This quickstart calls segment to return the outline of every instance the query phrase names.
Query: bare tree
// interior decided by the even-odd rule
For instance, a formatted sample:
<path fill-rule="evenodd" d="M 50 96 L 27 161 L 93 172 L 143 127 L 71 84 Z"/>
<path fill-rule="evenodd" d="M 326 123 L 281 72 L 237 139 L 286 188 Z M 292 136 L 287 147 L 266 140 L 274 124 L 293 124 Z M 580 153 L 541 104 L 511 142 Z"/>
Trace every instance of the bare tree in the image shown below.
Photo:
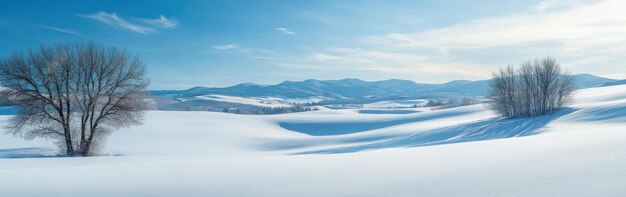
<path fill-rule="evenodd" d="M 5 59 L 0 61 L 0 79 L 11 102 L 18 106 L 18 114 L 12 118 L 7 128 L 9 133 L 29 139 L 38 137 L 52 139 L 62 148 L 68 156 L 88 156 L 96 154 L 97 148 L 101 146 L 110 132 L 114 129 L 140 124 L 144 113 L 150 103 L 144 92 L 148 82 L 144 79 L 145 67 L 138 57 L 131 55 L 123 50 L 112 47 L 107 47 L 94 43 L 61 43 L 51 46 L 42 45 L 37 49 L 30 49 L 26 52 L 17 52 Z"/>
<path fill-rule="evenodd" d="M 490 84 L 489 107 L 501 115 L 508 117 L 530 117 L 554 113 L 570 102 L 574 89 L 574 79 L 571 75 L 564 71 L 554 58 L 548 57 L 531 61 L 524 62 L 516 71 L 511 65 L 494 73 L 493 78 Z"/>
<path fill-rule="evenodd" d="M 498 113 L 505 116 L 510 116 L 517 113 L 517 107 L 514 103 L 517 92 L 515 91 L 517 88 L 516 78 L 516 74 L 514 69 L 512 65 L 508 65 L 506 68 L 502 69 L 497 72 L 493 73 L 493 78 L 490 84 L 491 89 L 490 93 L 492 101 L 492 108 L 497 109 Z"/>

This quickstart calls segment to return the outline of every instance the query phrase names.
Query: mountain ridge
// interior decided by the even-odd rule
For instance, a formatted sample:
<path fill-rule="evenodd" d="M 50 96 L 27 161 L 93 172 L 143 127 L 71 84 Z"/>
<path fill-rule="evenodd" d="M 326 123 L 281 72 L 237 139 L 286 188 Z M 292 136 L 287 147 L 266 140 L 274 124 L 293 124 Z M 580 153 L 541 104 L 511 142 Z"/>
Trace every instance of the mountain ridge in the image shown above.
<path fill-rule="evenodd" d="M 601 85 L 602 87 L 613 86 L 618 85 L 622 85 L 626 84 L 626 79 L 624 79 L 622 80 L 615 81 L 604 83 L 606 84 Z"/>
<path fill-rule="evenodd" d="M 470 96 L 475 97 L 486 96 L 488 89 L 489 80 L 454 80 L 446 83 L 436 84 L 417 83 L 411 80 L 397 79 L 393 79 L 373 81 L 367 81 L 355 78 L 346 78 L 334 80 L 325 80 L 309 79 L 301 81 L 286 81 L 273 85 L 262 85 L 251 83 L 244 83 L 226 87 L 205 87 L 199 86 L 184 90 L 153 90 L 149 91 L 150 94 L 158 96 L 166 96 L 174 98 L 189 97 L 214 94 L 221 95 L 249 97 L 267 97 L 290 98 L 325 97 L 337 99 L 353 99 L 379 97 L 391 97 L 398 96 L 407 97 L 430 96 Z M 576 74 L 576 88 L 587 88 L 607 84 L 618 80 L 595 76 L 590 74 Z"/>

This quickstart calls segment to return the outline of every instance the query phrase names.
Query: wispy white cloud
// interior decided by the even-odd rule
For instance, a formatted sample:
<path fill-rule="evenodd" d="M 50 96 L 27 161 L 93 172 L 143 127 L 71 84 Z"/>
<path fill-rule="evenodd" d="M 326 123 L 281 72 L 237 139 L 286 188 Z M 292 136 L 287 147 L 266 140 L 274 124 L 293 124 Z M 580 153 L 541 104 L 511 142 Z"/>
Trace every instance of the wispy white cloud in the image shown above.
<path fill-rule="evenodd" d="M 92 19 L 98 21 L 105 23 L 111 26 L 119 29 L 123 29 L 143 34 L 150 34 L 159 32 L 154 28 L 173 28 L 178 25 L 178 21 L 173 18 L 168 18 L 162 15 L 158 18 L 154 19 L 136 18 L 131 22 L 119 16 L 115 13 L 109 13 L 101 11 L 94 14 L 83 15 L 79 15 L 79 16 Z"/>
<path fill-rule="evenodd" d="M 65 29 L 56 27 L 40 25 L 41 26 L 37 26 L 39 27 L 52 30 L 64 33 L 75 35 L 81 35 L 80 33 L 74 30 L 69 29 Z"/>
<path fill-rule="evenodd" d="M 364 40 L 372 43 L 383 44 L 399 48 L 418 48 L 422 47 L 445 48 L 480 48 L 538 42 L 559 42 L 571 48 L 584 48 L 594 45 L 607 43 L 615 41 L 626 41 L 626 37 L 622 36 L 626 33 L 626 12 L 622 12 L 626 5 L 625 1 L 616 0 L 603 2 L 555 13 L 546 13 L 483 19 L 457 25 L 414 33 L 393 33 L 386 35 L 369 37 Z"/>
<path fill-rule="evenodd" d="M 275 51 L 266 49 L 258 48 L 248 48 L 240 46 L 236 44 L 219 44 L 213 46 L 213 49 L 227 51 L 231 51 L 239 53 L 243 56 L 247 58 L 257 59 L 268 60 L 276 60 L 278 56 L 281 56 L 281 54 Z"/>
<path fill-rule="evenodd" d="M 373 63 L 373 61 L 365 58 L 369 58 L 370 57 L 355 56 L 354 54 L 338 53 L 332 53 L 326 52 L 324 53 L 320 52 L 316 52 L 311 55 L 312 60 L 320 62 L 344 63 L 363 64 L 369 64 Z"/>
<path fill-rule="evenodd" d="M 548 0 L 544 0 L 546 1 L 542 1 L 537 4 L 536 8 L 539 10 L 544 10 L 554 6 L 555 2 L 556 1 Z"/>
<path fill-rule="evenodd" d="M 179 21 L 174 18 L 168 18 L 163 15 L 160 15 L 160 17 L 155 19 L 139 19 L 143 22 L 152 25 L 156 27 L 165 28 L 174 28 L 178 25 Z"/>
<path fill-rule="evenodd" d="M 453 75 L 460 76 L 464 78 L 468 78 L 477 79 L 486 75 L 482 73 L 469 72 L 465 69 L 468 63 L 460 64 L 460 61 L 442 58 L 438 59 L 424 54 L 416 53 L 405 51 L 393 51 L 362 49 L 355 49 L 336 48 L 328 50 L 342 57 L 352 60 L 348 63 L 356 63 L 360 62 L 361 67 L 367 70 L 380 71 L 378 72 L 397 74 L 413 74 L 414 76 L 427 75 L 439 77 L 443 75 Z"/>
<path fill-rule="evenodd" d="M 315 53 L 311 56 L 313 60 L 319 61 L 323 61 L 336 60 L 340 60 L 345 59 L 337 56 L 336 56 L 323 53 Z"/>
<path fill-rule="evenodd" d="M 434 58 L 457 57 L 466 61 L 487 64 L 493 63 L 494 53 L 509 57 L 509 62 L 502 62 L 497 64 L 506 64 L 520 60 L 513 55 L 525 55 L 524 59 L 551 54 L 560 58 L 563 64 L 577 72 L 587 72 L 607 76 L 612 72 L 610 70 L 624 66 L 611 59 L 619 58 L 623 64 L 626 60 L 626 46 L 626 15 L 626 1 L 616 0 L 607 0 L 598 2 L 569 4 L 564 6 L 561 1 L 549 1 L 537 5 L 536 9 L 543 9 L 547 11 L 534 12 L 469 21 L 446 27 L 430 29 L 413 33 L 393 33 L 365 37 L 360 40 L 372 47 L 397 52 L 418 51 L 429 50 L 440 56 Z M 491 60 L 485 58 L 491 53 Z M 556 5 L 560 9 L 553 9 Z"/>
<path fill-rule="evenodd" d="M 271 50 L 258 48 L 248 48 L 240 46 L 236 44 L 217 44 L 219 45 L 214 45 L 213 48 L 219 50 L 237 50 L 243 52 L 248 52 L 252 53 L 270 55 L 274 55 L 278 53 L 276 52 Z"/>
<path fill-rule="evenodd" d="M 544 0 L 536 4 L 535 9 L 540 10 L 538 11 L 543 11 L 560 8 L 566 8 L 575 6 L 579 6 L 586 3 L 584 2 L 589 0 Z"/>
<path fill-rule="evenodd" d="M 109 13 L 101 11 L 94 14 L 84 15 L 78 15 L 80 16 L 88 18 L 102 22 L 119 29 L 124 29 L 143 34 L 150 34 L 158 32 L 154 29 L 149 27 L 139 25 L 129 22 L 126 20 L 120 17 L 115 13 Z"/>
<path fill-rule="evenodd" d="M 233 44 L 225 44 L 221 45 L 214 45 L 213 49 L 224 50 L 239 49 L 241 48 L 237 45 Z"/>
<path fill-rule="evenodd" d="M 285 33 L 283 34 L 295 35 L 296 33 L 291 31 L 286 28 L 282 27 L 276 27 L 275 29 L 280 32 Z"/>
<path fill-rule="evenodd" d="M 251 58 L 263 59 L 283 68 L 291 74 L 306 76 L 335 76 L 369 78 L 403 78 L 423 82 L 443 82 L 456 79 L 468 79 L 473 80 L 489 78 L 491 72 L 504 65 L 523 61 L 531 58 L 552 55 L 556 56 L 566 68 L 575 73 L 584 72 L 615 77 L 626 77 L 626 71 L 620 69 L 626 61 L 626 29 L 626 12 L 621 11 L 626 7 L 626 2 L 615 0 L 608 0 L 599 2 L 576 4 L 552 1 L 541 6 L 529 3 L 526 11 L 511 15 L 460 22 L 452 25 L 428 29 L 415 32 L 394 32 L 382 35 L 375 35 L 357 39 L 350 45 L 338 47 L 329 47 L 301 46 L 299 52 L 275 55 L 261 55 L 257 49 L 248 49 L 244 52 L 244 47 L 233 44 L 215 45 L 214 49 L 231 50 Z M 280 32 L 289 30 L 275 28 Z"/>
<path fill-rule="evenodd" d="M 620 69 L 626 61 L 626 30 L 626 12 L 621 11 L 626 7 L 626 1 L 610 0 L 600 2 L 564 1 L 548 0 L 542 5 L 529 5 L 529 11 L 512 15 L 461 22 L 453 25 L 428 29 L 412 33 L 393 33 L 357 38 L 356 43 L 347 47 L 335 47 L 321 48 L 307 47 L 302 49 L 308 53 L 276 58 L 274 63 L 287 69 L 300 71 L 304 75 L 333 72 L 338 76 L 344 76 L 378 78 L 401 78 L 430 83 L 461 79 L 477 80 L 490 78 L 491 72 L 504 65 L 547 55 L 555 55 L 567 69 L 575 73 L 590 73 L 608 77 L 626 77 L 626 71 Z"/>
<path fill-rule="evenodd" d="M 333 47 L 310 53 L 309 58 L 297 57 L 293 57 L 289 60 L 285 61 L 286 58 L 278 58 L 282 61 L 275 64 L 290 69 L 295 69 L 312 72 L 347 71 L 355 75 L 367 75 L 380 78 L 398 78 L 398 77 L 425 82 L 443 82 L 454 79 L 483 79 L 489 77 L 489 72 L 484 72 L 485 69 L 472 69 L 486 66 L 470 62 L 452 58 L 442 59 L 432 58 L 429 56 L 418 53 L 372 49 L 356 48 L 340 48 Z"/>

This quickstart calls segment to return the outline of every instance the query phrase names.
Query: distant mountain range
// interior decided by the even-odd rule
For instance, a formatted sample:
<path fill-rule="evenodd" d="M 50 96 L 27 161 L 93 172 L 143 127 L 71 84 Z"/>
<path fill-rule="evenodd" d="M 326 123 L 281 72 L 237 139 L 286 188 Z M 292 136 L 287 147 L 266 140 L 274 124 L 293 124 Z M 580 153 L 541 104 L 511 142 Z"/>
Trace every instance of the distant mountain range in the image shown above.
<path fill-rule="evenodd" d="M 261 85 L 249 83 L 245 83 L 223 88 L 197 87 L 185 90 L 157 90 L 149 91 L 158 110 L 197 111 L 219 111 L 249 114 L 287 113 L 292 112 L 314 110 L 310 105 L 323 105 L 329 107 L 336 106 L 357 105 L 381 101 L 391 101 L 410 100 L 430 98 L 441 99 L 456 99 L 464 97 L 468 97 L 479 100 L 488 94 L 489 80 L 470 81 L 466 80 L 457 80 L 441 84 L 428 84 L 418 83 L 408 80 L 393 79 L 380 81 L 367 81 L 351 78 L 337 80 L 319 80 L 311 79 L 303 81 L 287 81 L 274 85 Z M 586 88 L 610 84 L 619 82 L 617 80 L 599 77 L 588 74 L 575 75 L 577 88 Z"/>
<path fill-rule="evenodd" d="M 440 84 L 426 84 L 418 83 L 408 80 L 393 79 L 380 81 L 364 81 L 359 79 L 349 78 L 338 80 L 319 80 L 311 79 L 303 81 L 285 81 L 276 85 L 260 85 L 249 83 L 245 83 L 229 87 L 220 88 L 200 87 L 196 87 L 185 90 L 160 90 L 150 91 L 151 95 L 165 97 L 174 99 L 181 98 L 187 98 L 205 95 L 221 95 L 243 97 L 272 97 L 288 99 L 318 97 L 331 98 L 335 100 L 350 100 L 377 99 L 399 97 L 479 97 L 487 95 L 489 80 L 470 81 L 466 80 L 458 80 Z M 616 82 L 617 80 L 595 76 L 590 74 L 575 74 L 577 88 L 585 88 L 603 85 L 609 83 Z"/>

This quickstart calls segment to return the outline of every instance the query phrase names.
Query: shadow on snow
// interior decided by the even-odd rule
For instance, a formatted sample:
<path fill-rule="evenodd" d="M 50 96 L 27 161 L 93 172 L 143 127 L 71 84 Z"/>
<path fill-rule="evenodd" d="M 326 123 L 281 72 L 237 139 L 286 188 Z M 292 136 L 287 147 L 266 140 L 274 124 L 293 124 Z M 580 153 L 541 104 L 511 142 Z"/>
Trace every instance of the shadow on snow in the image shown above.
<path fill-rule="evenodd" d="M 416 113 L 420 111 L 408 110 L 358 110 L 358 113 L 365 114 L 407 114 Z"/>
<path fill-rule="evenodd" d="M 579 121 L 606 122 L 622 122 L 626 121 L 626 106 L 621 106 L 608 106 L 592 107 L 580 110 L 576 113 L 567 118 L 574 120 Z"/>
<path fill-rule="evenodd" d="M 0 159 L 9 159 L 32 158 L 39 158 L 60 157 L 65 157 L 62 155 L 57 154 L 59 150 L 52 148 L 47 148 L 33 147 L 31 148 L 18 148 L 0 149 Z"/>
<path fill-rule="evenodd" d="M 469 113 L 473 113 L 473 111 L 467 110 L 465 111 L 448 111 L 410 118 L 376 121 L 361 121 L 339 122 L 311 122 L 299 123 L 283 122 L 279 123 L 279 126 L 285 129 L 313 136 L 322 136 L 341 135 L 355 133 L 377 129 L 414 122 L 425 121 L 433 119 L 444 118 L 464 115 Z"/>
<path fill-rule="evenodd" d="M 514 119 L 502 118 L 493 118 L 482 121 L 464 124 L 411 134 L 403 135 L 390 136 L 386 139 L 366 144 L 344 147 L 321 150 L 302 152 L 295 154 L 327 154 L 346 153 L 377 149 L 407 147 L 414 147 L 438 145 L 456 143 L 476 141 L 497 139 L 526 136 L 536 134 L 542 131 L 549 122 L 557 118 L 574 112 L 575 110 L 570 108 L 566 108 L 554 114 L 532 118 L 518 118 Z"/>

